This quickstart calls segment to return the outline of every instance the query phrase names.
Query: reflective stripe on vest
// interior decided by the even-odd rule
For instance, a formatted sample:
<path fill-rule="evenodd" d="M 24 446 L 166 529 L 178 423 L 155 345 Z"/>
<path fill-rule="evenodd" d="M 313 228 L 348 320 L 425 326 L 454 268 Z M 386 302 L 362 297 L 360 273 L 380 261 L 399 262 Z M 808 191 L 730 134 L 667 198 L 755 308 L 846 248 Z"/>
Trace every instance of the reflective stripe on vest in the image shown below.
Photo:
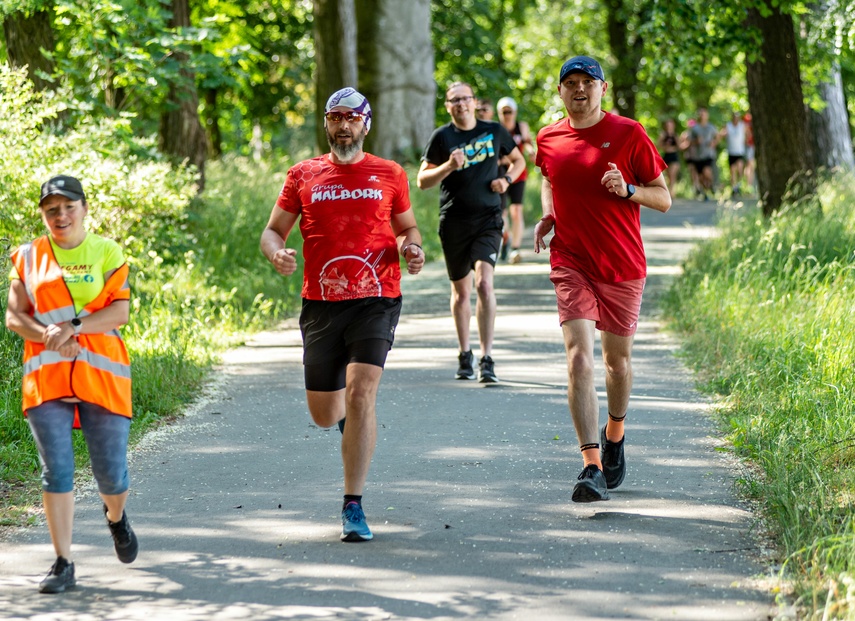
<path fill-rule="evenodd" d="M 46 350 L 42 343 L 24 341 L 24 357 L 23 408 L 25 412 L 48 400 L 73 397 L 99 405 L 114 413 L 130 417 L 132 413 L 130 364 L 127 352 L 118 330 L 114 329 L 102 334 L 82 334 L 77 337 L 81 350 L 75 359 L 63 358 L 55 351 Z M 32 306 L 34 318 L 46 325 L 69 321 L 75 317 L 90 315 L 118 300 L 129 300 L 128 264 L 121 265 L 107 281 L 98 297 L 87 305 L 78 315 L 49 241 L 46 235 L 20 247 L 12 254 L 12 259 L 26 290 Z"/>
<path fill-rule="evenodd" d="M 116 362 L 105 356 L 93 352 L 83 348 L 77 358 L 64 358 L 57 351 L 43 350 L 40 354 L 34 355 L 24 364 L 24 375 L 29 375 L 45 366 L 62 362 L 87 363 L 93 368 L 110 373 L 119 377 L 131 378 L 130 365 Z"/>

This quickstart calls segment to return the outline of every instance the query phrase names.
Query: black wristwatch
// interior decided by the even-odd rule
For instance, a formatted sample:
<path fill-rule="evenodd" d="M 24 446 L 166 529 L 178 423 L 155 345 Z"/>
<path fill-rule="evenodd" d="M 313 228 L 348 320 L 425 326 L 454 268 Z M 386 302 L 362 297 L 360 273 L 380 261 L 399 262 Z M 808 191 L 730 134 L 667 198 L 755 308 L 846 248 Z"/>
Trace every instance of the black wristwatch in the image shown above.
<path fill-rule="evenodd" d="M 628 199 L 629 199 L 635 194 L 636 190 L 636 187 L 632 184 L 627 184 L 627 195 L 621 198 Z"/>
<path fill-rule="evenodd" d="M 508 183 L 510 186 L 513 182 L 511 176 L 506 174 L 505 176 L 504 174 L 504 178 Z"/>
<path fill-rule="evenodd" d="M 80 319 L 76 317 L 70 320 L 70 324 L 73 328 L 75 336 L 79 335 L 82 327 L 82 323 Z"/>

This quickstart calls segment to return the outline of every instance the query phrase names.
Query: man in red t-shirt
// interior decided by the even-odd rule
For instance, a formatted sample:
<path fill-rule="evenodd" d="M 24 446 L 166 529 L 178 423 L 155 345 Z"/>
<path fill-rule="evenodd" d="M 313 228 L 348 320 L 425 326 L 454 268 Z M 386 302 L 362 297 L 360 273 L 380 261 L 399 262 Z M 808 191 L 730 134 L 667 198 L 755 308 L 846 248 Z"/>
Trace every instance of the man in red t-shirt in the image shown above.
<path fill-rule="evenodd" d="M 363 143 L 371 125 L 371 107 L 364 96 L 352 88 L 341 89 L 328 98 L 324 124 L 331 153 L 293 165 L 261 237 L 261 251 L 279 273 L 287 277 L 297 270 L 297 251 L 284 245 L 298 218 L 303 239 L 304 266 L 300 323 L 304 345 L 304 370 L 308 408 L 315 423 L 323 428 L 338 424 L 342 434 L 342 453 L 344 472 L 344 500 L 342 510 L 342 541 L 366 541 L 373 538 L 362 509 L 362 494 L 376 442 L 376 394 L 401 308 L 399 255 L 405 258 L 409 274 L 418 274 L 425 261 L 420 235 L 410 203 L 407 175 L 399 164 L 363 152 Z"/>
<path fill-rule="evenodd" d="M 667 167 L 639 122 L 602 111 L 602 98 L 608 86 L 599 63 L 588 56 L 576 56 L 565 62 L 560 71 L 558 91 L 569 115 L 538 132 L 536 163 L 543 175 L 542 194 L 543 217 L 535 228 L 535 253 L 547 247 L 543 237 L 556 228 L 550 246 L 551 280 L 555 286 L 568 363 L 568 399 L 585 466 L 572 493 L 573 502 L 589 502 L 608 499 L 608 490 L 620 486 L 625 475 L 624 426 L 632 385 L 631 349 L 638 319 L 646 274 L 646 261 L 640 231 L 640 205 L 665 213 L 672 204 L 662 171 Z M 595 330 L 601 331 L 609 421 L 599 430 L 599 405 L 593 377 Z"/>

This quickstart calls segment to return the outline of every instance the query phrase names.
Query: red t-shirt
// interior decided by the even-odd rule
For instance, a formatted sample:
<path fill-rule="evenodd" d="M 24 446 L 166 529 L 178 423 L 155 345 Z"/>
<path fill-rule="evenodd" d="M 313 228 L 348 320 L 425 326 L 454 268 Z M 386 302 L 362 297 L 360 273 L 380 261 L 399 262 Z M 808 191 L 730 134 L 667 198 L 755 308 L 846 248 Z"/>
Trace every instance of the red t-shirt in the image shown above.
<path fill-rule="evenodd" d="M 397 163 L 368 154 L 357 164 L 335 165 L 326 155 L 300 162 L 291 168 L 276 204 L 288 212 L 300 215 L 300 228 L 303 238 L 304 274 L 302 298 L 314 300 L 338 301 L 372 297 L 399 297 L 401 275 L 396 237 L 390 225 L 391 216 L 410 210 L 409 184 L 405 171 Z"/>
<path fill-rule="evenodd" d="M 537 136 L 536 164 L 551 183 L 555 217 L 555 233 L 550 245 L 550 259 L 552 267 L 563 266 L 578 270 L 597 282 L 613 283 L 644 278 L 646 274 L 646 262 L 640 228 L 640 204 L 611 194 L 601 183 L 602 176 L 609 170 L 609 162 L 616 164 L 628 184 L 646 184 L 656 179 L 667 167 L 640 123 L 630 119 L 607 113 L 594 127 L 573 129 L 566 118 L 540 130 Z"/>

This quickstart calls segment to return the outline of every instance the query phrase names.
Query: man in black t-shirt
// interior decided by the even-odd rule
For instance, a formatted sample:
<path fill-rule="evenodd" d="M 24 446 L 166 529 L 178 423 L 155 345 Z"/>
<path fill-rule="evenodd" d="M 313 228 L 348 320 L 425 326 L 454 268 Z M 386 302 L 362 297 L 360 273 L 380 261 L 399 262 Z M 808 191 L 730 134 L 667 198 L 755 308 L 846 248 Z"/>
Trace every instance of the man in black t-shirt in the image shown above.
<path fill-rule="evenodd" d="M 470 84 L 457 82 L 446 90 L 446 108 L 451 117 L 451 122 L 435 130 L 426 146 L 417 180 L 420 189 L 427 189 L 440 184 L 440 217 L 439 232 L 451 285 L 451 305 L 460 347 L 457 379 L 474 379 L 474 358 L 470 347 L 471 296 L 473 285 L 472 270 L 477 294 L 476 313 L 481 351 L 479 380 L 483 383 L 497 383 L 492 356 L 496 301 L 493 285 L 494 270 L 502 239 L 501 195 L 523 171 L 525 162 L 512 137 L 499 123 L 479 120 L 475 117 L 476 100 Z M 499 159 L 507 155 L 511 164 L 506 174 L 499 171 Z"/>

